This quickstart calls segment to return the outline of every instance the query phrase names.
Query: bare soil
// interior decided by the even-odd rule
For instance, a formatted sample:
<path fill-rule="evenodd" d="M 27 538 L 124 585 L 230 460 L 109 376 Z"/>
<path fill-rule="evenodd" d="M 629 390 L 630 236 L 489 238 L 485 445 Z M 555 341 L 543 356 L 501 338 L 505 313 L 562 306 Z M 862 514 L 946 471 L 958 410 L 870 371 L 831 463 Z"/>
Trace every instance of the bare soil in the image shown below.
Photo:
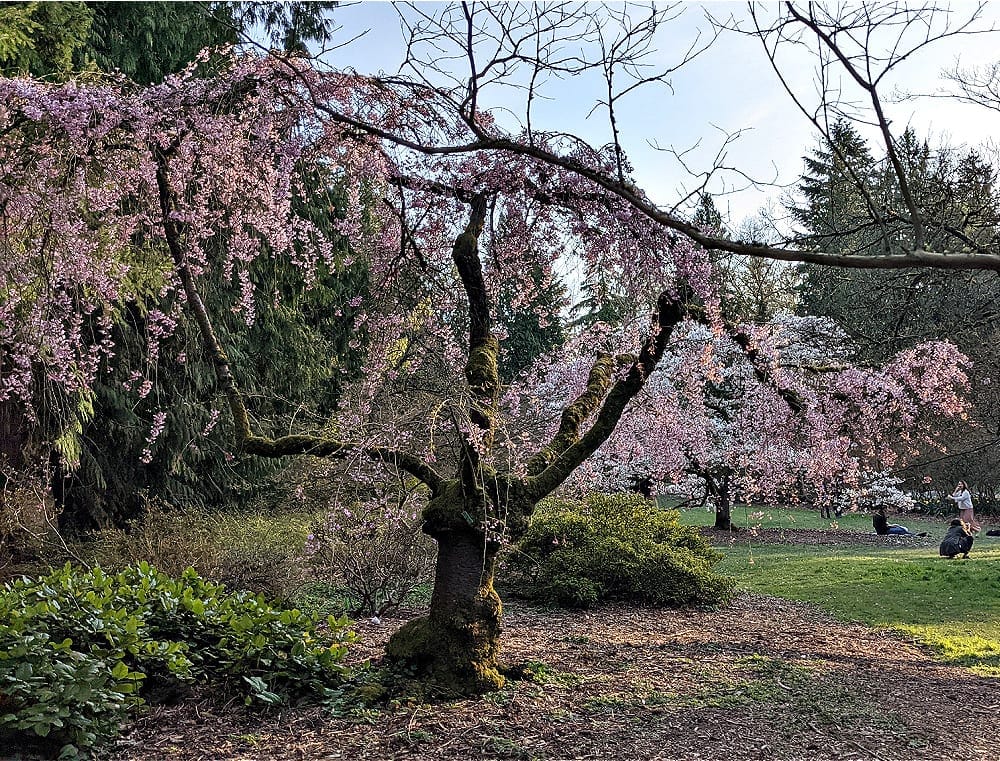
<path fill-rule="evenodd" d="M 812 606 L 745 593 L 723 609 L 679 611 L 610 606 L 583 612 L 550 611 L 512 603 L 505 608 L 504 655 L 508 662 L 532 662 L 533 680 L 511 682 L 503 691 L 478 699 L 436 704 L 395 704 L 348 718 L 333 717 L 315 708 L 264 716 L 206 701 L 153 709 L 123 737 L 114 756 L 122 761 L 286 759 L 290 761 L 417 759 L 455 761 L 474 759 L 568 760 L 573 759 L 846 759 L 919 760 L 941 757 L 990 760 L 1000 757 L 1000 730 L 996 721 L 1000 682 L 934 660 L 930 653 L 895 633 L 839 622 Z M 389 634 L 413 613 L 391 619 L 358 622 L 359 657 L 377 659 Z M 822 532 L 810 531 L 799 540 L 818 541 Z M 769 541 L 795 541 L 788 531 Z"/>

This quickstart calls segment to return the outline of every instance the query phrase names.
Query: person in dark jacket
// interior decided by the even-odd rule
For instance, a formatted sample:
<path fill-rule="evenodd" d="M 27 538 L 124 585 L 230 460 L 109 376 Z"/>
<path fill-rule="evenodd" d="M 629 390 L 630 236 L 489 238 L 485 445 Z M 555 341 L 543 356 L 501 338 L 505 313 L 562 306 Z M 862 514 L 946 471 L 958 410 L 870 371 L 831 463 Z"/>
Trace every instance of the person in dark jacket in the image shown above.
<path fill-rule="evenodd" d="M 974 537 L 967 523 L 959 519 L 953 519 L 947 533 L 940 545 L 939 554 L 943 557 L 954 558 L 957 554 L 962 554 L 963 558 L 967 558 L 974 542 Z"/>
<path fill-rule="evenodd" d="M 899 535 L 923 537 L 927 536 L 927 532 L 922 532 L 915 534 L 909 531 L 907 527 L 897 524 L 889 524 L 883 508 L 882 508 L 873 514 L 873 524 L 876 534 L 881 535 Z"/>

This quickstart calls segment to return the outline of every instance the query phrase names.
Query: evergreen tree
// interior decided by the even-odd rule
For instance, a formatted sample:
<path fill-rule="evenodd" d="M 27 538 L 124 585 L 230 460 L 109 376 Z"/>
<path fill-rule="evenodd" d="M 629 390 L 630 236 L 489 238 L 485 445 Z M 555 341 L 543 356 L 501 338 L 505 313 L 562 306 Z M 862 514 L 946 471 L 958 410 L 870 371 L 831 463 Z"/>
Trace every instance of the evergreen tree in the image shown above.
<path fill-rule="evenodd" d="M 713 197 L 707 193 L 703 193 L 699 196 L 699 200 L 692 219 L 694 223 L 703 229 L 713 234 L 723 234 L 725 230 L 725 226 L 723 218 L 717 207 Z"/>
<path fill-rule="evenodd" d="M 333 2 L 1 2 L 0 7 L 0 73 L 6 75 L 27 74 L 44 77 L 64 77 L 74 70 L 118 71 L 139 84 L 155 83 L 189 65 L 203 48 L 239 44 L 257 28 L 269 36 L 273 48 L 307 54 L 309 43 L 330 41 L 333 26 L 327 12 L 339 3 Z"/>
<path fill-rule="evenodd" d="M 529 303 L 516 307 L 512 306 L 514 294 L 507 290 L 501 290 L 496 309 L 498 321 L 505 327 L 506 335 L 500 342 L 499 374 L 503 383 L 509 383 L 534 364 L 535 360 L 561 346 L 567 338 L 561 313 L 566 303 L 566 288 L 557 280 L 545 282 L 540 270 L 536 267 L 531 275 L 539 287 Z"/>
<path fill-rule="evenodd" d="M 0 7 L 0 74 L 7 76 L 22 74 L 45 76 L 64 74 L 72 68 L 74 55 L 85 46 L 93 24 L 94 12 L 83 2 L 1 2 Z"/>
<path fill-rule="evenodd" d="M 721 297 L 723 316 L 731 324 L 750 322 L 764 324 L 782 310 L 789 310 L 796 302 L 796 268 L 783 262 L 736 255 L 714 250 L 710 255 L 716 266 L 718 282 L 717 287 Z M 701 194 L 692 222 L 715 236 L 731 235 L 711 195 Z M 745 220 L 736 231 L 736 237 L 749 244 L 764 243 L 772 234 L 771 223 L 763 211 Z"/>
<path fill-rule="evenodd" d="M 87 4 L 93 14 L 93 23 L 86 44 L 77 49 L 73 60 L 79 69 L 92 64 L 105 71 L 118 71 L 139 84 L 159 83 L 166 75 L 177 72 L 187 66 L 203 48 L 238 43 L 241 30 L 234 3 L 164 2 L 96 2 Z"/>
<path fill-rule="evenodd" d="M 234 456 L 227 443 L 233 440 L 227 415 L 219 415 L 222 404 L 210 359 L 205 356 L 196 327 L 185 322 L 158 347 L 158 363 L 149 365 L 150 309 L 169 313 L 172 305 L 159 302 L 150 286 L 115 321 L 115 341 L 120 348 L 106 373 L 95 386 L 94 415 L 82 428 L 76 468 L 59 468 L 55 493 L 62 508 L 61 525 L 68 530 L 123 523 L 138 516 L 149 498 L 179 506 L 216 507 L 247 502 L 271 493 L 282 462 Z M 203 297 L 232 360 L 240 362 L 239 381 L 246 391 L 251 411 L 264 429 L 279 433 L 294 419 L 310 428 L 320 430 L 337 403 L 343 384 L 357 377 L 365 335 L 355 327 L 357 309 L 349 299 L 364 290 L 367 274 L 362 264 L 341 265 L 335 271 L 322 265 L 308 287 L 303 284 L 300 270 L 288 260 L 262 259 L 253 268 L 256 320 L 249 329 L 235 310 L 242 296 L 239 284 L 217 282 L 206 288 Z M 340 201 L 335 192 L 319 188 L 300 210 L 336 241 L 328 210 Z M 350 259 L 347 241 L 340 240 L 341 262 Z"/>
<path fill-rule="evenodd" d="M 71 400 L 52 394 L 38 436 L 54 441 L 54 486 L 62 527 L 77 529 L 132 520 L 150 498 L 175 505 L 207 506 L 246 501 L 268 490 L 279 463 L 233 457 L 224 444 L 231 434 L 217 418 L 216 380 L 195 332 L 183 326 L 158 349 L 159 365 L 148 366 L 151 311 L 169 314 L 172 305 L 159 301 L 157 270 L 164 254 L 137 242 L 134 302 L 111 317 L 118 351 L 87 400 Z M 0 6 L 0 65 L 7 74 L 25 73 L 60 78 L 82 69 L 116 70 L 140 84 L 157 82 L 189 65 L 202 48 L 235 43 L 255 25 L 271 36 L 273 42 L 303 52 L 308 41 L 326 41 L 330 28 L 322 13 L 336 3 L 5 3 Z M 241 295 L 237 286 L 207 288 L 204 298 L 233 357 L 238 359 L 255 416 L 274 431 L 291 418 L 314 418 L 318 427 L 336 403 L 342 385 L 358 370 L 357 349 L 352 347 L 354 310 L 342 294 L 356 291 L 366 272 L 358 266 L 321 271 L 307 290 L 293 264 L 271 261 L 254 268 L 257 319 L 249 333 L 231 310 Z M 300 211 L 334 236 L 328 215 L 340 203 L 329 179 L 310 177 L 315 194 Z"/>

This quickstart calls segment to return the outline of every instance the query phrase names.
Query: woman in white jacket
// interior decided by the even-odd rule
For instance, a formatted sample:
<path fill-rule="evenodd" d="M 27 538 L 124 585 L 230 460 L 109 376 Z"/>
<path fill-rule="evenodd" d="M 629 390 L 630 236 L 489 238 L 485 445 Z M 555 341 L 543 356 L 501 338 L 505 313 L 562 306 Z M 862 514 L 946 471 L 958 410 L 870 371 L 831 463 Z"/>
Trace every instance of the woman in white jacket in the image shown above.
<path fill-rule="evenodd" d="M 968 524 L 971 530 L 977 532 L 981 530 L 981 526 L 975 517 L 971 494 L 968 489 L 965 481 L 959 481 L 954 491 L 948 498 L 955 501 L 958 509 L 961 520 Z"/>

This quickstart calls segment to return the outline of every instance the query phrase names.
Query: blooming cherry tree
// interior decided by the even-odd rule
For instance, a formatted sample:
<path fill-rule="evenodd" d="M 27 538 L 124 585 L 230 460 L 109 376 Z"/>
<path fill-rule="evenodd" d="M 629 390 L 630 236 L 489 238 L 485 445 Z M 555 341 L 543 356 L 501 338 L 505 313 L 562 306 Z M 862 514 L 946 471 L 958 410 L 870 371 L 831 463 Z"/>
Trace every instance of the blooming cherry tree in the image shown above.
<path fill-rule="evenodd" d="M 123 82 L 53 85 L 20 78 L 0 81 L 0 402 L 27 428 L 38 416 L 44 396 L 53 391 L 69 399 L 85 395 L 104 361 L 115 351 L 109 328 L 119 309 L 142 292 L 156 291 L 165 305 L 149 322 L 151 352 L 182 318 L 196 322 L 235 430 L 234 450 L 245 456 L 282 457 L 301 455 L 394 466 L 423 483 L 427 494 L 421 528 L 438 543 L 434 589 L 428 615 L 403 627 L 388 643 L 388 656 L 419 670 L 449 693 L 489 690 L 503 683 L 497 662 L 501 604 L 492 584 L 502 539 L 522 532 L 538 500 L 565 484 L 603 445 L 637 459 L 654 450 L 664 473 L 722 446 L 739 467 L 740 489 L 758 487 L 786 465 L 788 431 L 807 441 L 815 479 L 832 478 L 831 463 L 855 449 L 886 453 L 894 442 L 876 414 L 890 407 L 894 424 L 917 419 L 916 410 L 900 401 L 906 393 L 928 405 L 956 376 L 959 361 L 943 349 L 917 349 L 884 374 L 846 368 L 826 390 L 783 368 L 774 334 L 748 331 L 726 345 L 709 254 L 686 236 L 667 231 L 629 179 L 621 150 L 596 150 L 579 140 L 529 129 L 513 138 L 501 130 L 490 113 L 427 86 L 317 70 L 298 60 L 246 57 L 209 77 L 189 71 L 139 91 Z M 361 260 L 369 272 L 369 288 L 354 299 L 369 339 L 363 378 L 325 429 L 269 436 L 259 430 L 200 293 L 204 282 L 224 280 L 241 289 L 241 315 L 254 321 L 252 263 L 263 257 L 281 258 L 299 266 L 307 282 L 320 262 L 333 269 Z M 578 345 L 565 383 L 504 389 L 499 381 L 495 297 L 501 289 L 527 295 L 558 275 L 557 263 L 567 257 L 621 284 L 619 295 L 644 315 L 628 331 Z M 330 210 L 336 232 L 331 240 L 298 211 L 309 175 L 338 190 L 344 207 Z M 407 379 L 432 378 L 440 400 L 432 420 L 397 426 L 385 410 L 406 408 L 414 397 Z M 547 432 L 513 414 L 558 398 Z M 351 245 L 348 262 L 333 253 L 343 240 Z M 724 432 L 712 404 L 731 418 Z M 161 435 L 164 418 L 158 417 L 149 439 Z M 656 393 L 640 396 L 653 377 Z M 876 401 L 880 383 L 893 385 Z M 934 364 L 947 355 L 949 371 Z"/>
<path fill-rule="evenodd" d="M 237 430 L 235 448 L 245 455 L 361 458 L 398 467 L 425 483 L 429 496 L 422 527 L 438 544 L 436 580 L 429 616 L 396 633 L 389 655 L 423 668 L 449 689 L 480 690 L 501 684 L 496 662 L 500 606 L 491 581 L 501 537 L 522 529 L 536 502 L 561 484 L 605 441 L 654 368 L 682 317 L 688 292 L 711 303 L 706 254 L 685 241 L 663 238 L 651 221 L 601 193 L 586 178 L 530 159 L 511 161 L 499 153 L 427 159 L 328 119 L 329 109 L 377 111 L 383 123 L 432 137 L 460 129 L 414 103 L 399 103 L 369 81 L 346 75 L 322 75 L 298 63 L 247 58 L 212 79 L 186 73 L 138 92 L 119 83 L 50 85 L 22 79 L 0 81 L 3 174 L 0 195 L 5 214 L 3 245 L 0 399 L 30 422 L 38 413 L 37 377 L 67 396 L 84 393 L 113 349 L 109 321 L 136 292 L 136 281 L 155 282 L 167 307 L 150 320 L 151 346 L 185 315 L 197 323 Z M 365 378 L 330 427 L 342 434 L 295 433 L 273 438 L 257 433 L 238 385 L 239 368 L 231 365 L 200 294 L 200 282 L 220 278 L 241 287 L 243 316 L 253 322 L 251 264 L 259 257 L 284 257 L 300 266 L 306 279 L 319 261 L 336 268 L 332 243 L 296 211 L 305 169 L 323 174 L 347 199 L 336 226 L 367 265 L 374 286 L 365 317 L 371 340 Z M 491 303 L 499 284 L 527 289 L 526 268 L 548 277 L 568 244 L 588 266 L 627 273 L 633 299 L 660 292 L 651 320 L 635 337 L 635 355 L 624 359 L 598 354 L 582 392 L 569 402 L 554 438 L 511 462 L 497 442 L 501 424 L 498 342 Z M 454 383 L 448 405 L 458 447 L 454 456 L 442 459 L 433 439 L 383 425 L 379 412 L 398 375 L 441 370 Z M 491 221 L 501 214 L 507 220 L 502 243 L 492 249 Z M 599 166 L 604 159 L 577 146 L 577 159 Z M 160 415 L 149 439 L 163 432 Z"/>
<path fill-rule="evenodd" d="M 927 342 L 901 354 L 883 368 L 863 369 L 850 365 L 848 340 L 829 319 L 778 314 L 769 324 L 715 329 L 690 319 L 683 324 L 643 391 L 631 401 L 629 412 L 593 458 L 576 471 L 573 481 L 580 488 L 630 489 L 642 481 L 663 486 L 696 475 L 716 507 L 716 528 L 729 530 L 732 500 L 796 500 L 806 495 L 824 505 L 847 489 L 859 487 L 870 472 L 900 466 L 934 438 L 935 424 L 964 412 L 967 361 L 950 342 Z M 569 346 L 562 360 L 549 364 L 550 407 L 571 394 L 583 365 L 571 358 L 580 346 Z"/>

